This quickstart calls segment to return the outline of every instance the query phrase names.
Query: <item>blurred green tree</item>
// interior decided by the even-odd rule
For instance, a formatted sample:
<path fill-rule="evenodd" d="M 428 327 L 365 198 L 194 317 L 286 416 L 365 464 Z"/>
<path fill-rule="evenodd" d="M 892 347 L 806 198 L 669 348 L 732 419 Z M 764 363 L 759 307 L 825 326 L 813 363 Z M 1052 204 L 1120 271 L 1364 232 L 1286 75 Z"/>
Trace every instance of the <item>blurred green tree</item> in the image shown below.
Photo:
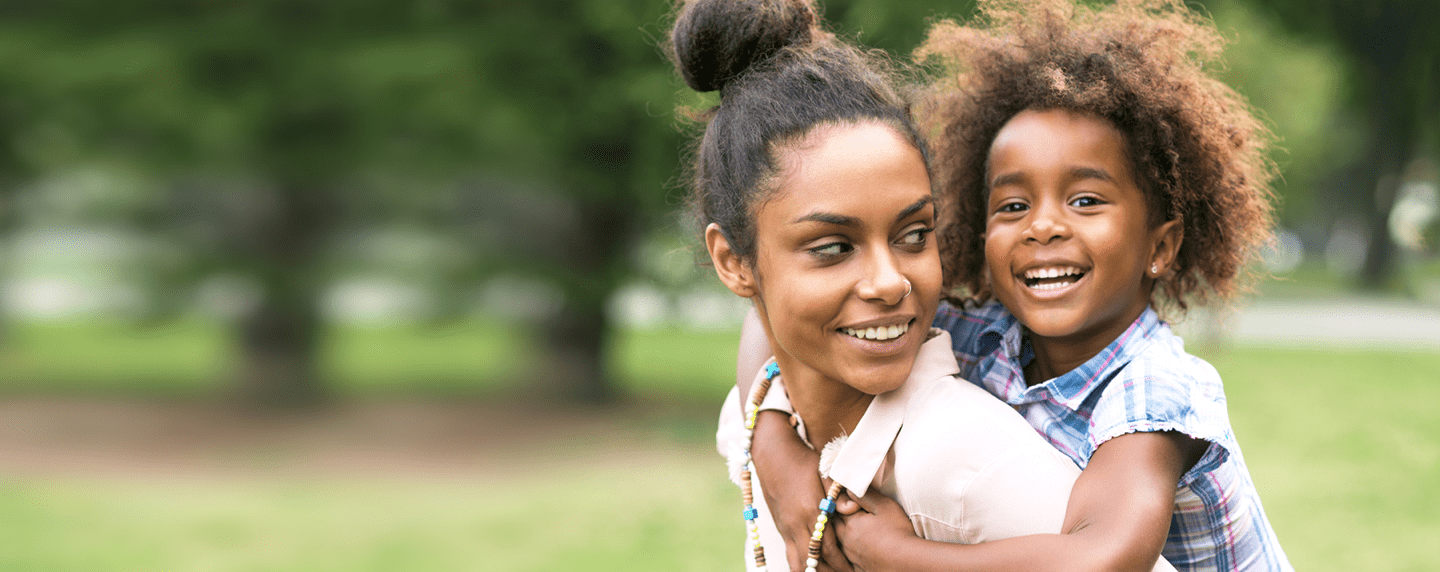
<path fill-rule="evenodd" d="M 484 104 L 476 72 L 487 16 L 472 6 L 328 0 L 224 2 L 188 1 L 106 3 L 78 1 L 9 6 L 0 42 L 8 147 L 32 173 L 99 157 L 142 165 L 161 183 L 143 190 L 114 215 L 168 240 L 184 255 L 166 277 L 176 284 L 222 270 L 245 277 L 256 285 L 254 299 L 235 323 L 237 392 L 256 404 L 281 405 L 310 403 L 321 395 L 317 358 L 324 327 L 318 302 L 328 279 L 325 260 L 347 224 L 377 213 L 386 194 L 424 194 L 471 165 L 485 127 L 474 120 L 474 109 Z M 376 191 L 376 172 L 407 183 L 398 190 Z"/>
<path fill-rule="evenodd" d="M 333 277 L 334 253 L 355 228 L 410 216 L 429 228 L 473 241 L 477 259 L 450 270 L 453 281 L 464 281 L 502 270 L 533 275 L 558 287 L 564 302 L 554 316 L 538 326 L 548 354 L 535 376 L 569 398 L 602 402 L 618 393 L 605 366 L 612 321 L 606 302 L 635 270 L 630 253 L 644 233 L 675 210 L 681 131 L 675 126 L 674 101 L 686 97 L 660 48 L 671 3 L 635 0 L 576 3 L 557 0 L 403 3 L 374 0 L 299 0 L 111 2 L 64 0 L 52 3 L 0 3 L 0 127 L 6 128 L 0 167 L 13 180 L 25 180 L 93 160 L 142 165 L 153 185 L 133 185 L 133 196 L 112 203 L 110 215 L 163 240 L 173 252 L 148 270 L 164 305 L 179 299 L 176 289 L 217 273 L 242 277 L 254 286 L 254 300 L 235 321 L 237 391 L 260 404 L 308 403 L 322 395 L 317 359 L 325 328 L 319 301 Z M 906 53 L 921 39 L 930 2 L 828 2 L 828 16 L 840 29 L 893 51 Z"/>
<path fill-rule="evenodd" d="M 1338 213 L 1358 215 L 1367 227 L 1368 245 L 1359 279 L 1360 286 L 1373 290 L 1385 286 L 1396 273 L 1396 250 L 1388 228 L 1389 213 L 1395 203 L 1407 164 L 1421 153 L 1440 148 L 1425 142 L 1440 135 L 1440 33 L 1440 3 L 1432 0 L 1246 0 L 1256 12 L 1269 17 L 1299 38 L 1333 45 L 1342 56 L 1347 88 L 1343 101 L 1365 134 L 1357 157 L 1343 162 L 1322 188 L 1332 197 L 1328 202 Z"/>

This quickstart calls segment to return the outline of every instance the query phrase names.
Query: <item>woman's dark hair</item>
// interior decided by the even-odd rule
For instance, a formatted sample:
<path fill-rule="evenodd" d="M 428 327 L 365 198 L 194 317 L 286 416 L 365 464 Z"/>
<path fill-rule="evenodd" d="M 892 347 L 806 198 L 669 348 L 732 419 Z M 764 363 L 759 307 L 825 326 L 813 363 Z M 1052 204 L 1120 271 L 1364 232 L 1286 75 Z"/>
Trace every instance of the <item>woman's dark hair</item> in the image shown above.
<path fill-rule="evenodd" d="M 908 104 L 898 94 L 889 60 L 846 43 L 823 30 L 818 13 L 810 0 L 694 0 L 683 3 L 670 34 L 669 51 L 680 73 L 691 88 L 701 92 L 720 91 L 720 103 L 699 116 L 708 123 L 693 153 L 691 211 L 702 227 L 717 222 L 733 250 L 745 261 L 753 262 L 755 231 L 753 224 L 754 206 L 773 190 L 780 149 L 801 139 L 818 126 L 878 121 L 893 128 L 924 154 L 925 149 L 909 116 Z"/>
<path fill-rule="evenodd" d="M 1177 0 L 1134 0 L 1091 10 L 1070 0 L 980 0 L 976 24 L 936 23 L 916 56 L 944 67 L 919 113 L 937 130 L 935 171 L 941 228 L 939 232 L 947 285 L 978 301 L 990 297 L 983 259 L 988 195 L 986 180 L 988 153 L 997 133 L 1015 115 L 1028 109 L 1061 109 L 1105 118 L 1124 134 L 1135 178 L 1147 196 L 1151 224 L 1180 219 L 1184 240 L 1170 271 L 1156 283 L 1163 300 L 1183 311 L 1189 302 L 1228 299 L 1243 289 L 1242 270 L 1271 233 L 1272 209 L 1269 186 L 1275 171 L 1265 152 L 1273 137 L 1240 95 L 1210 75 L 1206 65 L 1217 60 L 1223 40 L 1213 25 Z"/>

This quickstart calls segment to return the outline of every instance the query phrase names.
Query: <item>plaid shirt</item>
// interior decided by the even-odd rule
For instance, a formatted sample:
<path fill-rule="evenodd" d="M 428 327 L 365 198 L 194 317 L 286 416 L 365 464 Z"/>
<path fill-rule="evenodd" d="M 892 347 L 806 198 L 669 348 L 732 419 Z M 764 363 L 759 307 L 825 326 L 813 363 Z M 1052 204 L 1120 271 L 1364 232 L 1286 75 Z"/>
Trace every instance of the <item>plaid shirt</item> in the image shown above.
<path fill-rule="evenodd" d="M 981 306 L 961 308 L 942 303 L 933 325 L 949 331 L 962 375 L 1016 408 L 1036 430 L 1083 469 L 1098 446 L 1113 437 L 1133 432 L 1176 431 L 1211 443 L 1205 454 L 1179 481 L 1169 535 L 1162 553 L 1179 571 L 1292 570 L 1267 519 L 1231 429 L 1220 377 L 1210 364 L 1183 351 L 1183 343 L 1150 307 L 1122 334 L 1104 350 L 1074 370 L 1033 387 L 1026 385 L 1022 368 L 1035 357 L 1017 319 L 995 301 Z"/>

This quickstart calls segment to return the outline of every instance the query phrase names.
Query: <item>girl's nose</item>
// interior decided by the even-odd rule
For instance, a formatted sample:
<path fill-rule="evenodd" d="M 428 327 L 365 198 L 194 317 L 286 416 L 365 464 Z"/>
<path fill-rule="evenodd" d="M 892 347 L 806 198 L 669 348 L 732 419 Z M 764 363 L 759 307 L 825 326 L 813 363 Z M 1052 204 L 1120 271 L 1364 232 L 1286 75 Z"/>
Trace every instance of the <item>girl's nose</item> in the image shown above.
<path fill-rule="evenodd" d="M 1035 242 L 1041 244 L 1047 244 L 1053 240 L 1068 237 L 1070 230 L 1063 218 L 1063 214 L 1059 208 L 1042 205 L 1032 207 L 1030 223 L 1025 229 L 1023 237 L 1028 242 Z"/>

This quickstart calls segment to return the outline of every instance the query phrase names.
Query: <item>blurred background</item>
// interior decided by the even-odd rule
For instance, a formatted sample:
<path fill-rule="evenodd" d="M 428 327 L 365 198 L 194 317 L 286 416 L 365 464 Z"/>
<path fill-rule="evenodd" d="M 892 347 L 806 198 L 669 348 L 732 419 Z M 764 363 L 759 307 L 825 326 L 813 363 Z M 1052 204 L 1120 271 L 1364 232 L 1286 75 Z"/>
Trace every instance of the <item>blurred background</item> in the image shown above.
<path fill-rule="evenodd" d="M 713 280 L 682 217 L 682 156 L 693 128 L 675 110 L 714 101 L 686 90 L 662 55 L 667 0 L 511 1 L 237 0 L 0 2 L 0 570 L 731 570 L 741 564 L 740 498 L 713 449 L 714 418 L 732 380 L 736 331 L 746 306 Z M 1440 258 L 1440 4 L 1431 0 L 1208 0 L 1197 3 L 1232 41 L 1219 75 L 1252 100 L 1279 136 L 1279 229 L 1258 292 L 1233 308 L 1194 312 L 1178 327 L 1225 378 L 1233 423 L 1279 537 L 1298 570 L 1440 570 Z M 970 16 L 964 0 L 832 0 L 822 3 L 838 31 L 906 57 L 934 18 Z"/>

